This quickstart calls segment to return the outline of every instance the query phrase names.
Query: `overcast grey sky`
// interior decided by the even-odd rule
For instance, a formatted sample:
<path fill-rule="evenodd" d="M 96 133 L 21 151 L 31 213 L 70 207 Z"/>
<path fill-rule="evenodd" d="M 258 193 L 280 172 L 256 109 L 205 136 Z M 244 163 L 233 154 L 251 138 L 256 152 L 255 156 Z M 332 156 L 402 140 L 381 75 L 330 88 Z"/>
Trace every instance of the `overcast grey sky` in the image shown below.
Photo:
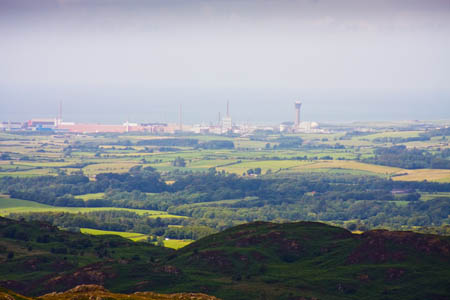
<path fill-rule="evenodd" d="M 129 118 L 132 122 L 176 121 L 178 104 L 182 103 L 185 122 L 216 121 L 219 110 L 224 113 L 226 100 L 230 100 L 232 115 L 237 122 L 278 122 L 293 119 L 293 102 L 299 98 L 304 104 L 302 117 L 307 120 L 328 121 L 425 119 L 450 118 L 450 0 L 282 0 L 272 1 L 228 0 L 178 1 L 108 0 L 0 0 L 0 120 L 22 120 L 33 117 L 52 117 L 56 115 L 58 102 L 63 99 L 65 121 L 121 122 Z"/>

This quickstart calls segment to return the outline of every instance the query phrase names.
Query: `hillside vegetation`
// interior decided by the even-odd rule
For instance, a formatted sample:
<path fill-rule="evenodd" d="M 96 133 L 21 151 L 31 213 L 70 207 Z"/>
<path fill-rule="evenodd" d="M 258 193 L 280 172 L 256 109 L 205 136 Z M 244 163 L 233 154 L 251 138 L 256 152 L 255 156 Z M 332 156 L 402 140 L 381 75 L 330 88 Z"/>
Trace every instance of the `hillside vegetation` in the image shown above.
<path fill-rule="evenodd" d="M 62 231 L 43 223 L 16 221 L 1 218 L 0 223 L 0 243 L 1 247 L 0 286 L 32 297 L 53 292 L 62 292 L 81 284 L 94 284 L 101 285 L 115 293 L 130 293 L 153 290 L 160 293 L 199 292 L 225 299 L 340 299 L 450 299 L 450 237 L 381 230 L 368 231 L 362 234 L 354 234 L 344 229 L 315 222 L 277 223 L 258 222 L 237 226 L 216 234 L 208 236 L 176 251 L 141 243 L 135 243 L 119 237 L 109 236 L 90 236 Z"/>

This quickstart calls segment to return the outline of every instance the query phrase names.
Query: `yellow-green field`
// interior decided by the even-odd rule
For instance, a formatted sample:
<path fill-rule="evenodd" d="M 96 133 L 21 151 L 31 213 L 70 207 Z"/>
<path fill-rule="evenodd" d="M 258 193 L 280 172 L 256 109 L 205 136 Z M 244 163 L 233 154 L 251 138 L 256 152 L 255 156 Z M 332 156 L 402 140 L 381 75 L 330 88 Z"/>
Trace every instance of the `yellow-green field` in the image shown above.
<path fill-rule="evenodd" d="M 217 168 L 218 172 L 219 171 L 223 170 L 230 173 L 234 173 L 238 175 L 241 175 L 250 169 L 261 168 L 263 174 L 267 173 L 268 170 L 275 172 L 282 170 L 292 169 L 293 168 L 312 164 L 313 163 L 308 161 L 286 160 L 270 160 L 252 161 L 248 161 L 244 161 L 231 165 Z"/>
<path fill-rule="evenodd" d="M 31 169 L 33 170 L 16 171 L 12 171 L 0 172 L 0 176 L 4 176 L 21 177 L 27 177 L 40 176 L 51 175 L 56 176 L 57 174 L 54 170 L 50 169 Z"/>
<path fill-rule="evenodd" d="M 450 182 L 450 170 L 434 169 L 423 169 L 409 170 L 403 169 L 400 173 L 405 175 L 400 176 L 396 176 L 392 178 L 393 180 L 404 181 L 422 181 L 424 180 L 437 182 L 448 183 Z"/>
<path fill-rule="evenodd" d="M 431 193 L 421 192 L 421 198 L 419 198 L 423 201 L 427 201 L 432 199 L 446 197 L 446 198 L 450 198 L 450 192 L 439 192 Z"/>
<path fill-rule="evenodd" d="M 421 181 L 425 180 L 439 182 L 450 182 L 450 170 L 430 169 L 409 170 L 400 168 L 370 164 L 347 160 L 327 160 L 307 161 L 285 160 L 263 160 L 259 161 L 245 161 L 228 166 L 216 168 L 224 171 L 241 175 L 250 169 L 261 168 L 263 175 L 269 170 L 282 173 L 285 172 L 295 173 L 300 172 L 312 172 L 326 170 L 359 171 L 385 176 L 390 176 L 398 174 L 406 174 L 399 176 L 392 176 L 393 180 L 408 181 Z"/>
<path fill-rule="evenodd" d="M 177 249 L 181 248 L 188 245 L 193 242 L 195 241 L 193 240 L 182 240 L 174 239 L 164 240 L 164 246 L 168 248 Z"/>
<path fill-rule="evenodd" d="M 145 234 L 128 232 L 112 231 L 101 230 L 86 228 L 80 228 L 80 231 L 85 234 L 96 235 L 118 235 L 125 238 L 135 241 L 146 241 L 151 236 Z"/>
<path fill-rule="evenodd" d="M 80 231 L 85 234 L 98 235 L 118 235 L 125 238 L 132 240 L 136 242 L 145 241 L 152 236 L 149 235 L 138 233 L 129 232 L 111 231 L 93 229 L 85 228 L 81 228 Z M 175 249 L 181 248 L 193 242 L 193 240 L 166 239 L 163 243 L 164 243 L 164 247 Z"/>
<path fill-rule="evenodd" d="M 137 163 L 135 162 L 115 162 L 113 163 L 100 163 L 87 166 L 83 168 L 83 173 L 88 176 L 91 177 L 98 174 L 103 173 L 123 173 L 128 172 L 130 168 L 137 165 Z"/>
<path fill-rule="evenodd" d="M 328 160 L 307 161 L 287 160 L 267 160 L 263 161 L 248 161 L 224 167 L 218 168 L 218 170 L 224 170 L 231 173 L 240 174 L 244 173 L 249 169 L 261 168 L 264 175 L 269 169 L 273 172 L 284 171 L 294 172 L 313 171 L 320 169 L 335 169 L 358 170 L 372 172 L 372 173 L 388 175 L 403 171 L 403 169 L 391 167 L 368 164 L 352 161 Z"/>
<path fill-rule="evenodd" d="M 78 195 L 75 197 L 83 200 L 86 201 L 86 200 L 99 199 L 103 199 L 104 195 L 104 193 L 92 193 L 88 194 Z"/>
<path fill-rule="evenodd" d="M 421 132 L 422 134 L 422 131 L 385 131 L 387 132 L 383 132 L 362 136 L 357 137 L 357 139 L 367 139 L 372 140 L 378 138 L 403 138 L 414 137 L 418 137 Z"/>
<path fill-rule="evenodd" d="M 403 170 L 403 169 L 392 167 L 369 164 L 353 161 L 326 160 L 328 161 L 319 161 L 309 164 L 302 166 L 297 167 L 292 170 L 299 171 L 300 169 L 304 170 L 327 169 L 335 169 L 356 170 L 365 171 L 383 175 L 387 175 L 394 174 Z"/>
<path fill-rule="evenodd" d="M 168 214 L 167 212 L 161 211 L 139 209 L 135 209 L 111 207 L 59 207 L 42 204 L 31 201 L 10 198 L 5 195 L 0 195 L 0 216 L 5 216 L 11 213 L 23 213 L 46 212 L 54 212 L 81 213 L 85 213 L 97 211 L 126 211 L 133 212 L 140 215 L 146 215 L 151 218 L 185 218 L 187 217 Z"/>

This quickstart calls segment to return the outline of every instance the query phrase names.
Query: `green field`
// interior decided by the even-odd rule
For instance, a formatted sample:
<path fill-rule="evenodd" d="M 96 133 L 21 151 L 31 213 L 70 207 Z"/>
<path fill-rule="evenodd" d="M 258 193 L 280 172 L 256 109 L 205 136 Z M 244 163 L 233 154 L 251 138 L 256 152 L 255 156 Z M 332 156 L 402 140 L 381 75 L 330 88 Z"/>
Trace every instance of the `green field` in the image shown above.
<path fill-rule="evenodd" d="M 84 168 L 83 169 L 83 173 L 88 176 L 91 177 L 100 173 L 123 173 L 128 172 L 129 169 L 138 164 L 135 162 L 123 162 L 117 161 L 119 162 L 109 163 L 101 163 L 90 165 Z"/>
<path fill-rule="evenodd" d="M 143 241 L 147 241 L 148 238 L 151 238 L 151 236 L 144 234 L 130 232 L 110 231 L 93 229 L 85 228 L 80 228 L 80 231 L 85 234 L 96 235 L 116 235 L 132 240 L 136 242 Z M 167 239 L 163 241 L 165 247 L 174 249 L 178 249 L 188 245 L 194 241 L 192 240 Z"/>
<path fill-rule="evenodd" d="M 57 174 L 56 172 L 51 169 L 30 169 L 32 170 L 20 171 L 21 170 L 15 171 L 10 171 L 0 172 L 0 177 L 4 176 L 31 177 L 39 176 L 52 175 L 56 176 Z"/>
<path fill-rule="evenodd" d="M 144 234 L 128 232 L 112 231 L 101 230 L 86 228 L 80 228 L 81 233 L 93 235 L 116 235 L 135 241 L 146 241 L 150 236 Z"/>
<path fill-rule="evenodd" d="M 418 137 L 421 132 L 422 131 L 385 131 L 387 132 L 382 132 L 359 137 L 356 138 L 360 140 L 362 139 L 366 139 L 373 140 L 377 138 L 384 138 L 388 137 L 395 138 L 403 138 L 414 137 Z"/>
<path fill-rule="evenodd" d="M 398 173 L 405 175 L 393 177 L 393 180 L 408 181 L 423 181 L 423 180 L 439 182 L 444 183 L 450 183 L 450 170 L 432 169 L 424 169 L 408 170 L 404 170 Z"/>
<path fill-rule="evenodd" d="M 406 174 L 393 178 L 397 180 L 450 182 L 450 173 L 446 170 L 404 170 L 389 167 L 361 164 L 356 161 L 358 157 L 362 159 L 372 156 L 375 147 L 392 145 L 375 143 L 373 139 L 386 137 L 399 138 L 417 137 L 424 132 L 417 130 L 405 130 L 414 123 L 407 122 L 389 123 L 359 123 L 331 126 L 336 132 L 322 133 L 280 134 L 276 133 L 253 137 L 249 136 L 234 137 L 210 135 L 186 135 L 181 138 L 197 139 L 200 143 L 220 140 L 233 141 L 235 149 L 219 149 L 215 150 L 195 149 L 191 147 L 171 147 L 178 151 L 159 151 L 157 146 L 145 146 L 132 144 L 143 140 L 170 139 L 175 136 L 153 136 L 144 134 L 102 135 L 68 135 L 63 138 L 50 135 L 25 135 L 2 133 L 0 143 L 0 153 L 9 153 L 11 160 L 0 160 L 0 176 L 11 176 L 26 177 L 46 175 L 56 175 L 62 172 L 69 173 L 82 172 L 93 180 L 97 174 L 110 172 L 117 173 L 127 172 L 131 167 L 138 165 L 153 167 L 162 172 L 181 170 L 200 172 L 213 168 L 242 176 L 248 169 L 261 168 L 264 175 L 268 170 L 272 172 L 347 172 L 351 174 L 362 174 L 388 176 L 398 173 Z M 441 137 L 435 137 L 427 141 L 405 143 L 407 147 L 415 147 L 435 152 L 439 149 L 448 148 L 448 139 L 443 141 Z M 278 146 L 280 137 L 287 138 L 301 137 L 305 146 L 297 149 L 273 149 Z M 65 151 L 66 147 L 85 143 L 94 143 L 98 148 L 74 148 L 69 154 Z M 186 167 L 182 168 L 172 166 L 172 162 L 179 156 L 186 160 Z M 361 135 L 348 136 L 345 134 L 359 129 L 359 126 L 372 129 Z M 301 161 L 295 159 L 306 156 L 314 161 Z M 117 142 L 130 142 L 131 146 L 118 145 Z M 324 156 L 331 156 L 334 161 L 323 161 Z M 336 145 L 345 146 L 345 148 L 335 147 Z M 266 144 L 271 148 L 266 150 Z"/>
<path fill-rule="evenodd" d="M 219 170 L 224 170 L 230 173 L 234 173 L 239 175 L 244 173 L 250 169 L 261 168 L 263 174 L 266 174 L 268 170 L 277 173 L 288 172 L 292 173 L 310 171 L 320 171 L 323 169 L 328 170 L 332 169 L 346 171 L 346 170 L 350 172 L 354 170 L 359 171 L 365 171 L 373 174 L 386 175 L 386 176 L 398 173 L 404 172 L 404 169 L 385 166 L 374 165 L 352 161 L 336 160 L 299 161 L 295 160 L 263 160 L 261 161 L 245 161 L 228 166 L 217 168 Z"/>
<path fill-rule="evenodd" d="M 104 193 L 92 193 L 88 194 L 78 195 L 75 197 L 83 200 L 86 201 L 86 200 L 99 199 L 103 199 L 104 195 Z"/>
<path fill-rule="evenodd" d="M 47 212 L 60 212 L 75 213 L 85 213 L 97 211 L 126 211 L 133 212 L 140 215 L 146 215 L 151 218 L 186 218 L 186 217 L 168 214 L 167 212 L 161 211 L 138 209 L 123 208 L 111 207 L 58 207 L 46 205 L 31 201 L 18 199 L 14 199 L 4 195 L 0 195 L 0 216 L 6 216 L 12 213 L 24 213 Z"/>
<path fill-rule="evenodd" d="M 426 201 L 431 200 L 437 198 L 450 198 L 450 192 L 435 192 L 433 193 L 421 192 L 421 198 L 419 198 L 423 201 Z"/>
<path fill-rule="evenodd" d="M 195 241 L 191 240 L 184 240 L 170 239 L 168 240 L 164 240 L 164 247 L 175 249 L 179 249 L 185 247 Z"/>

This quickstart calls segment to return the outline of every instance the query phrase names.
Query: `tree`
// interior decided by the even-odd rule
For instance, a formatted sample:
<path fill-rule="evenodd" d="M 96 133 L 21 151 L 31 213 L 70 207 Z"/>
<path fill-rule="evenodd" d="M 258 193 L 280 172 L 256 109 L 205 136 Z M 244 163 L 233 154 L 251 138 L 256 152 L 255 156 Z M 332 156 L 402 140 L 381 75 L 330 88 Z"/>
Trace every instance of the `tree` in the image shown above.
<path fill-rule="evenodd" d="M 179 167 L 186 167 L 186 163 L 184 159 L 185 158 L 179 157 L 178 157 L 172 162 L 172 166 Z"/>
<path fill-rule="evenodd" d="M 0 160 L 10 160 L 11 158 L 9 153 L 2 153 L 0 156 Z"/>

